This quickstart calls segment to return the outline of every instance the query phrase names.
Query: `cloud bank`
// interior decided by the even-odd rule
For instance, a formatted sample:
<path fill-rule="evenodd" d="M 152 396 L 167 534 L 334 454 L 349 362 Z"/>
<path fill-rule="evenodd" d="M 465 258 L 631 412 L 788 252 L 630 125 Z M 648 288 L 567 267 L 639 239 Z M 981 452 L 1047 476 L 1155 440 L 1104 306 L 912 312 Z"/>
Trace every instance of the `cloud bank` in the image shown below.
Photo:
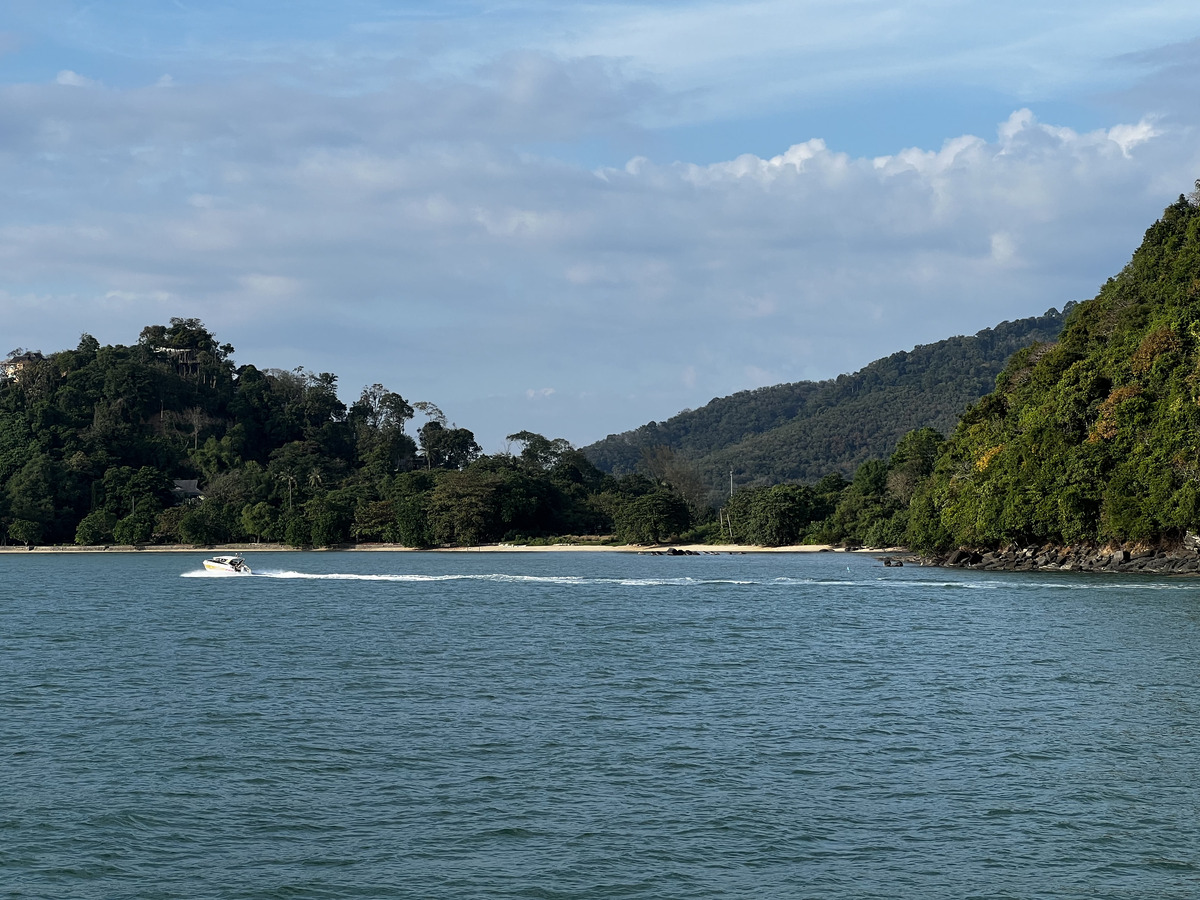
<path fill-rule="evenodd" d="M 309 80 L 262 75 L 190 83 L 164 71 L 140 87 L 112 87 L 82 69 L 59 68 L 50 80 L 0 84 L 0 333 L 13 345 L 60 349 L 87 331 L 107 342 L 131 342 L 143 325 L 198 315 L 248 363 L 336 372 L 346 397 L 377 381 L 413 400 L 432 400 L 493 451 L 507 434 L 525 428 L 583 443 L 743 388 L 851 371 L 882 355 L 1085 298 L 1121 267 L 1153 218 L 1200 174 L 1194 117 L 1183 97 L 1162 89 L 1153 106 L 1127 95 L 1128 116 L 1095 130 L 1075 131 L 1018 108 L 989 135 L 958 135 L 933 148 L 908 148 L 880 157 L 853 156 L 813 135 L 797 134 L 772 156 L 744 155 L 706 165 L 636 156 L 623 165 L 587 166 L 550 148 L 618 134 L 635 142 L 644 124 L 678 100 L 658 81 L 609 56 L 507 52 L 462 74 L 439 77 L 395 67 L 367 89 L 314 91 Z M 1196 75 L 1185 53 L 1171 57 L 1173 79 Z"/>

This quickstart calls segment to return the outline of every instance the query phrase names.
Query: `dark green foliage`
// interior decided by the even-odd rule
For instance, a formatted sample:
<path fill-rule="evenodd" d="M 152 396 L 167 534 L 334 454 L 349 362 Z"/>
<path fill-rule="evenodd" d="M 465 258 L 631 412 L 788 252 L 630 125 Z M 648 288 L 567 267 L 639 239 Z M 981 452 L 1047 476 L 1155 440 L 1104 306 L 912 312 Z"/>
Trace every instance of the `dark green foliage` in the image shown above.
<path fill-rule="evenodd" d="M 0 538 L 24 543 L 133 544 L 182 542 L 209 545 L 248 540 L 278 540 L 294 546 L 330 546 L 358 540 L 396 542 L 417 547 L 612 531 L 612 504 L 601 498 L 619 487 L 566 442 L 525 431 L 510 436 L 522 445 L 520 455 L 483 456 L 471 431 L 451 425 L 433 403 L 412 404 L 378 384 L 368 386 L 348 409 L 337 396 L 335 374 L 233 366 L 231 346 L 222 344 L 196 319 L 172 319 L 169 326 L 147 326 L 134 346 L 103 346 L 85 334 L 76 349 L 45 356 L 30 353 L 16 379 L 0 381 Z M 418 408 L 428 419 L 415 440 L 404 429 Z M 680 531 L 674 514 L 664 514 L 661 530 Z M 203 497 L 175 484 L 198 482 Z"/>
<path fill-rule="evenodd" d="M 290 510 L 283 513 L 281 517 L 280 529 L 282 541 L 292 547 L 300 548 L 312 546 L 312 524 L 299 512 Z"/>
<path fill-rule="evenodd" d="M 232 366 L 231 351 L 192 319 L 146 328 L 135 346 L 102 346 L 85 334 L 75 350 L 30 358 L 15 380 L 0 381 L 0 536 L 22 543 L 222 543 L 238 540 L 276 540 L 300 547 L 382 540 L 419 548 L 602 533 L 635 543 L 697 538 L 774 546 L 808 543 L 928 548 L 1078 541 L 1155 541 L 1200 528 L 1200 212 L 1182 197 L 1152 229 L 1126 269 L 1063 319 L 1056 312 L 888 357 L 849 377 L 748 392 L 578 452 L 566 442 L 522 430 L 509 436 L 519 453 L 484 456 L 470 431 L 448 423 L 438 408 L 371 385 L 349 409 L 336 396 L 336 375 Z M 965 407 L 949 442 L 935 429 Z M 413 439 L 404 429 L 418 409 L 428 419 Z M 202 499 L 176 488 L 176 480 L 199 481 Z M 717 518 L 709 505 L 714 497 L 727 502 Z M 726 498 L 730 467 L 739 488 Z M 1016 349 L 1006 367 L 996 361 Z M 606 474 L 592 460 L 623 474 Z"/>
<path fill-rule="evenodd" d="M 117 544 L 137 545 L 149 542 L 152 536 L 156 520 L 152 514 L 145 512 L 139 512 L 122 518 L 115 523 L 112 530 L 113 539 Z"/>
<path fill-rule="evenodd" d="M 276 538 L 279 518 L 279 511 L 265 500 L 254 503 L 248 501 L 243 507 L 240 515 L 242 531 L 257 541 Z"/>
<path fill-rule="evenodd" d="M 441 544 L 475 545 L 494 538 L 499 528 L 498 478 L 493 477 L 481 477 L 460 473 L 446 473 L 438 482 L 431 494 L 428 505 L 428 518 L 434 542 Z"/>
<path fill-rule="evenodd" d="M 350 541 L 353 516 L 353 505 L 352 492 L 345 490 L 323 492 L 306 503 L 304 513 L 311 527 L 310 540 L 316 546 L 330 546 Z"/>
<path fill-rule="evenodd" d="M 433 546 L 434 538 L 429 515 L 429 500 L 435 481 L 431 474 L 419 471 L 396 477 L 389 486 L 389 495 L 395 514 L 395 519 L 390 535 L 385 530 L 385 537 L 409 547 L 422 548 Z"/>
<path fill-rule="evenodd" d="M 58 467 L 48 455 L 39 453 L 32 456 L 7 483 L 8 515 L 14 523 L 20 523 L 18 527 L 19 535 L 9 529 L 10 534 L 23 543 L 35 543 L 47 534 L 53 534 L 56 519 L 60 513 L 55 504 L 60 480 Z"/>
<path fill-rule="evenodd" d="M 1064 315 L 1053 309 L 1042 316 L 1007 322 L 969 337 L 956 337 L 877 360 L 858 372 L 822 382 L 801 382 L 757 389 L 714 400 L 702 408 L 608 438 L 583 449 L 600 469 L 617 474 L 653 470 L 646 460 L 664 448 L 692 467 L 703 488 L 704 504 L 727 496 L 730 469 L 740 486 L 794 481 L 811 482 L 834 470 L 849 477 L 865 460 L 886 458 L 903 434 L 926 427 L 945 434 L 953 429 L 961 411 L 993 388 L 998 375 L 1013 352 L 1036 342 L 1054 341 L 1063 325 Z"/>
<path fill-rule="evenodd" d="M 14 518 L 8 526 L 8 536 L 19 542 L 28 546 L 39 542 L 44 532 L 44 527 L 42 523 L 22 518 Z"/>
<path fill-rule="evenodd" d="M 481 449 L 470 431 L 462 428 L 447 427 L 435 420 L 426 423 L 419 431 L 420 446 L 428 468 L 463 469 L 481 454 Z"/>
<path fill-rule="evenodd" d="M 883 547 L 900 545 L 905 541 L 911 508 L 932 471 L 944 441 L 933 429 L 919 429 L 903 436 L 889 460 L 870 460 L 860 465 L 849 483 L 838 473 L 831 473 L 812 486 L 792 483 L 765 487 L 753 487 L 735 493 L 722 513 L 725 537 L 740 543 L 775 546 L 811 543 Z"/>
<path fill-rule="evenodd" d="M 1159 541 L 1200 527 L 1200 211 L 1183 196 L 1150 229 L 1128 265 L 1095 296 L 1071 310 L 1058 343 L 1042 345 L 1015 355 L 997 382 L 997 390 L 968 409 L 938 461 L 932 478 L 914 491 L 907 537 L 913 546 L 932 548 L 1043 543 Z"/>
<path fill-rule="evenodd" d="M 111 543 L 113 539 L 113 529 L 116 523 L 115 517 L 101 508 L 91 512 L 82 519 L 76 529 L 75 543 L 82 545 L 95 545 Z"/>
<path fill-rule="evenodd" d="M 725 514 L 732 537 L 737 543 L 756 544 L 766 546 L 784 546 L 802 543 L 807 530 L 813 522 L 824 518 L 831 512 L 828 506 L 811 486 L 797 484 L 786 484 L 770 487 L 751 488 L 736 494 L 725 507 Z"/>
<path fill-rule="evenodd" d="M 653 543 L 676 538 L 687 530 L 690 524 L 689 510 L 685 501 L 676 494 L 664 487 L 642 495 L 626 499 L 618 505 L 614 514 L 616 536 L 622 541 L 634 543 Z"/>

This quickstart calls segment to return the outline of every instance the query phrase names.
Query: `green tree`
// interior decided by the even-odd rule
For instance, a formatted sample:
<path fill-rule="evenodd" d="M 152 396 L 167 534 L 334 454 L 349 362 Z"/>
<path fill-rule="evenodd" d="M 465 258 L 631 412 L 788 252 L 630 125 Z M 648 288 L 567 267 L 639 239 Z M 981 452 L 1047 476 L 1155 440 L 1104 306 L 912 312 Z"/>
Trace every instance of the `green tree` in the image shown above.
<path fill-rule="evenodd" d="M 434 543 L 473 546 L 498 538 L 498 480 L 491 476 L 460 472 L 449 472 L 439 479 L 428 499 L 428 519 Z"/>
<path fill-rule="evenodd" d="M 8 511 L 21 536 L 9 529 L 9 535 L 26 544 L 38 542 L 52 527 L 56 516 L 55 487 L 60 478 L 60 473 L 50 456 L 36 452 L 8 481 L 7 488 Z"/>
<path fill-rule="evenodd" d="M 813 488 L 806 485 L 789 484 L 763 488 L 751 488 L 735 494 L 726 507 L 726 514 L 735 542 L 775 547 L 802 543 L 809 526 L 823 508 L 819 496 Z"/>
<path fill-rule="evenodd" d="M 650 493 L 630 499 L 620 504 L 615 511 L 614 524 L 618 538 L 631 543 L 656 543 L 675 538 L 687 530 L 691 523 L 687 502 L 667 488 L 661 488 Z"/>
<path fill-rule="evenodd" d="M 419 431 L 421 449 L 426 461 L 427 468 L 463 469 L 481 454 L 481 449 L 469 430 L 461 428 L 447 428 L 435 420 L 426 423 Z"/>
<path fill-rule="evenodd" d="M 102 509 L 98 509 L 91 512 L 82 519 L 76 529 L 75 544 L 87 546 L 105 544 L 113 541 L 113 527 L 116 521 L 113 516 Z"/>
<path fill-rule="evenodd" d="M 17 518 L 12 521 L 8 528 L 8 535 L 15 540 L 28 546 L 36 544 L 41 540 L 44 529 L 42 523 L 22 518 Z"/>
<path fill-rule="evenodd" d="M 265 501 L 260 501 L 256 503 L 247 503 L 243 506 L 241 514 L 241 521 L 244 531 L 259 541 L 274 534 L 278 520 L 277 511 L 272 505 Z"/>
<path fill-rule="evenodd" d="M 391 540 L 395 534 L 396 508 L 394 502 L 389 500 L 368 501 L 360 498 L 355 508 L 353 521 L 351 527 L 351 535 L 355 541 L 383 542 Z"/>
<path fill-rule="evenodd" d="M 507 441 L 521 444 L 520 459 L 535 470 L 545 471 L 553 468 L 564 454 L 573 449 L 568 441 L 561 438 L 550 440 L 540 434 L 525 430 L 507 435 Z"/>
<path fill-rule="evenodd" d="M 286 511 L 281 515 L 279 527 L 282 532 L 283 541 L 289 546 L 299 548 L 313 545 L 311 523 L 301 512 L 297 511 Z"/>
<path fill-rule="evenodd" d="M 173 481 L 164 471 L 151 466 L 143 466 L 136 469 L 130 466 L 110 467 L 105 473 L 102 481 L 105 511 L 117 517 L 132 515 L 138 512 L 156 513 L 172 502 Z"/>
<path fill-rule="evenodd" d="M 432 493 L 436 483 L 436 475 L 423 471 L 415 471 L 396 476 L 389 486 L 389 498 L 395 510 L 395 521 L 391 538 L 407 547 L 424 548 L 434 546 L 435 540 L 429 513 Z"/>
<path fill-rule="evenodd" d="M 350 538 L 350 529 L 352 521 L 352 508 L 347 497 L 338 492 L 325 492 L 306 503 L 304 513 L 310 524 L 309 539 L 314 546 L 325 547 L 347 542 Z"/>
<path fill-rule="evenodd" d="M 156 523 L 156 516 L 149 512 L 139 512 L 120 519 L 113 526 L 113 538 L 116 543 L 126 545 L 137 545 L 149 543 Z"/>

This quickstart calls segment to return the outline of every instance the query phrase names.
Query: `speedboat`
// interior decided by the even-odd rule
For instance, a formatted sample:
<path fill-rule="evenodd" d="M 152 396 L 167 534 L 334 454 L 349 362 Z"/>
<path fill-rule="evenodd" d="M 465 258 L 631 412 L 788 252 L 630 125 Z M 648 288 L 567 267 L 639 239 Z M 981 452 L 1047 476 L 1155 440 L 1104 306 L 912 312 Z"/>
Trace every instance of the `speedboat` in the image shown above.
<path fill-rule="evenodd" d="M 244 559 L 239 556 L 231 555 L 213 556 L 209 559 L 205 559 L 203 563 L 205 569 L 209 571 L 231 574 L 248 575 L 252 574 L 251 569 L 245 563 Z"/>

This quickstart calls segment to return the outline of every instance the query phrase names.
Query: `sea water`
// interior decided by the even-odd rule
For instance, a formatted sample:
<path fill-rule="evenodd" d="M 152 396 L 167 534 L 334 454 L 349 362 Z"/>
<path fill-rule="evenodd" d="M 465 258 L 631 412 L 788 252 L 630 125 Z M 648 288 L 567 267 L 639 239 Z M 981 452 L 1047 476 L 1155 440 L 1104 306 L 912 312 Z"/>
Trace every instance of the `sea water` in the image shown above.
<path fill-rule="evenodd" d="M 1000 574 L 884 566 L 870 556 L 835 553 L 674 557 L 549 553 L 247 553 L 254 576 L 203 577 L 200 554 L 2 555 L 0 563 L 0 897 L 55 898 L 1193 898 L 1200 890 L 1200 581 L 1068 574 Z"/>

